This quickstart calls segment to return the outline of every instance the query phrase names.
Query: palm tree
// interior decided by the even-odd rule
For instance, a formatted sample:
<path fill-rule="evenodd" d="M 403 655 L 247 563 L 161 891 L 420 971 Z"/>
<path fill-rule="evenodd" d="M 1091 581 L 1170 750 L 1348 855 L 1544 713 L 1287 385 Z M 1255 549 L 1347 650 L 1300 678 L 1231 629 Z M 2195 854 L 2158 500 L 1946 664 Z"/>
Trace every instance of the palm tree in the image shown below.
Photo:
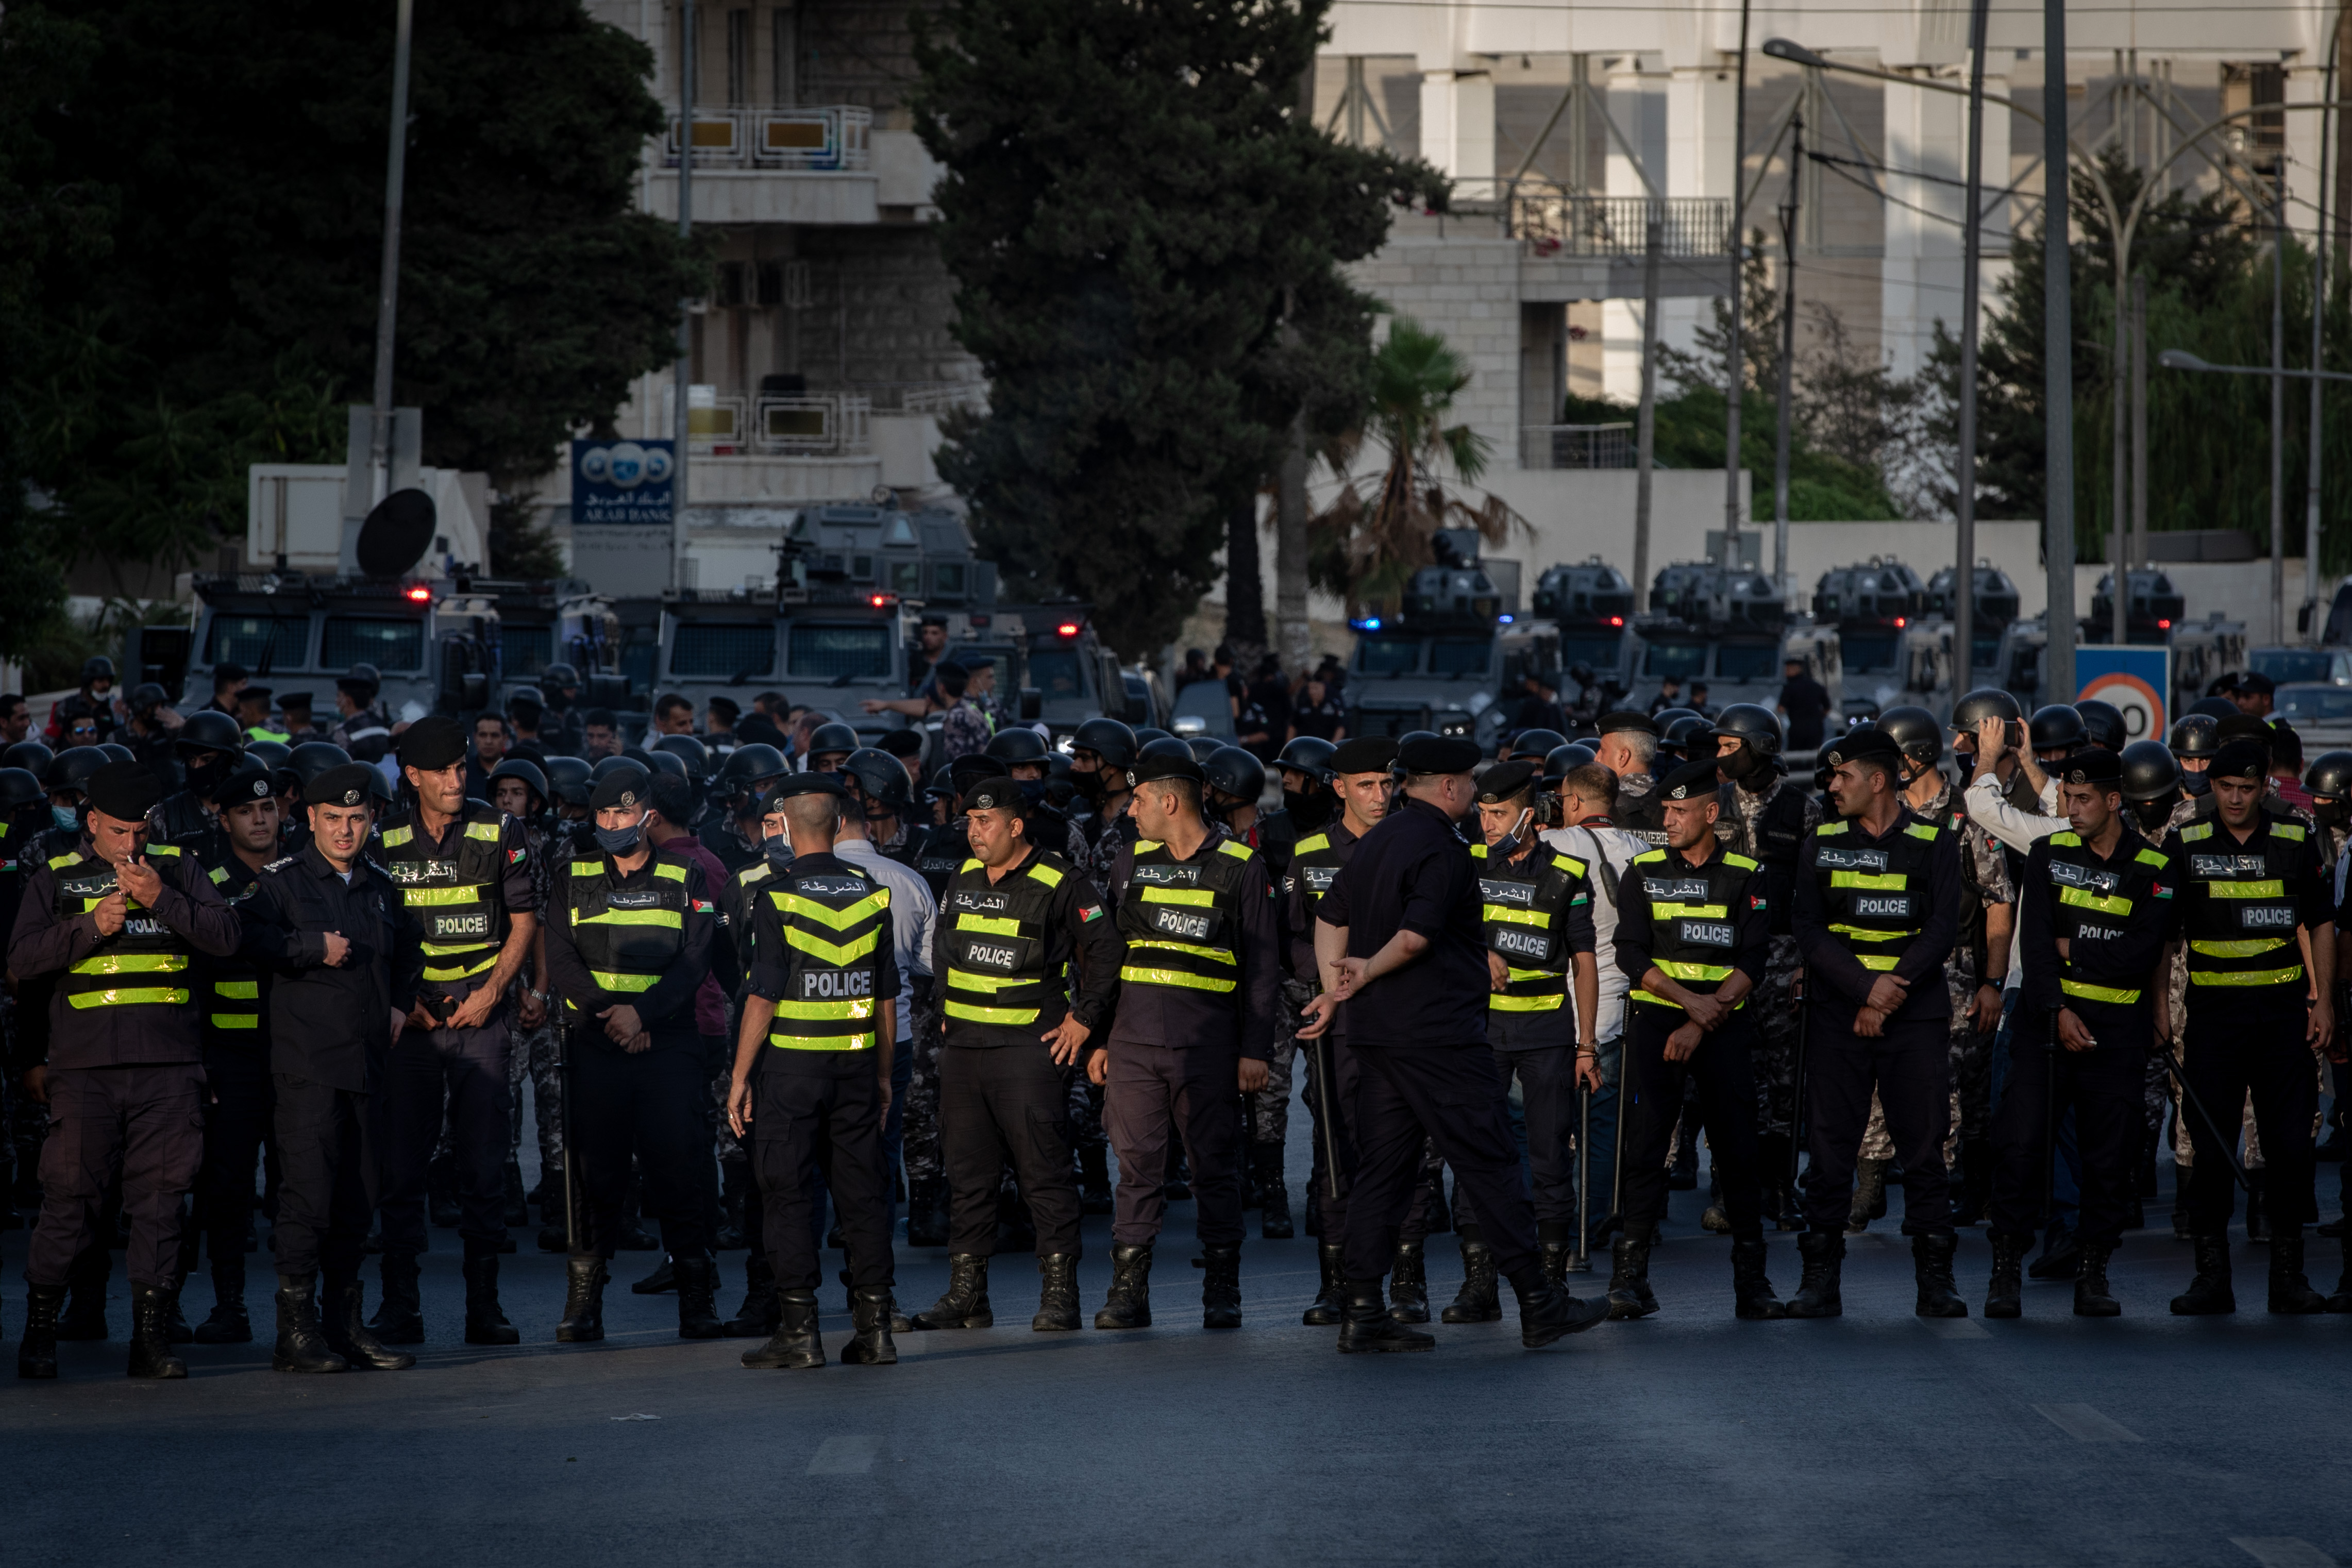
<path fill-rule="evenodd" d="M 1392 608 L 1415 570 L 1433 562 L 1431 535 L 1442 528 L 1475 528 L 1488 543 L 1502 543 L 1514 526 L 1531 536 L 1531 526 L 1500 497 L 1480 490 L 1475 502 L 1447 487 L 1445 473 L 1468 486 L 1483 476 L 1493 444 L 1465 423 L 1446 424 L 1454 399 L 1472 380 L 1467 361 L 1440 334 L 1400 317 L 1374 355 L 1370 400 L 1354 429 L 1327 444 L 1322 456 L 1340 482 L 1333 499 L 1308 520 L 1318 585 L 1344 593 L 1351 618 L 1366 603 Z M 1387 453 L 1386 465 L 1377 473 L 1354 474 L 1355 460 L 1368 442 Z"/>

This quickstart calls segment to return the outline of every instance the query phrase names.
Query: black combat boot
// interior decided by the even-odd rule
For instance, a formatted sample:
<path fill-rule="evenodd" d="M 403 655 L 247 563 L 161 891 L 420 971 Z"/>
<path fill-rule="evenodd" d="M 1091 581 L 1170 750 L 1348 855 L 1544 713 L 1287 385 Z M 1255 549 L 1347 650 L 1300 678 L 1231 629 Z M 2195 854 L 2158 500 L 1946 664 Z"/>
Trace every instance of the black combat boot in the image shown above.
<path fill-rule="evenodd" d="M 327 1281 L 320 1319 L 322 1333 L 330 1348 L 355 1369 L 394 1371 L 410 1369 L 415 1364 L 414 1355 L 386 1348 L 368 1329 L 363 1313 L 363 1287 L 354 1270 L 349 1279 L 331 1279 Z"/>
<path fill-rule="evenodd" d="M 1077 1331 L 1082 1327 L 1076 1272 L 1080 1255 L 1076 1252 L 1041 1256 L 1038 1260 L 1041 1284 L 1039 1310 L 1033 1318 L 1033 1332 L 1056 1332 Z"/>
<path fill-rule="evenodd" d="M 1772 1321 L 1787 1317 L 1787 1305 L 1777 1298 L 1767 1274 L 1768 1251 L 1765 1241 L 1760 1236 L 1732 1241 L 1732 1258 L 1737 1318 L 1752 1321 Z"/>
<path fill-rule="evenodd" d="M 1808 1231 L 1797 1239 L 1803 1268 L 1799 1292 L 1788 1302 L 1788 1315 L 1793 1318 L 1826 1318 L 1842 1316 L 1841 1278 L 1845 1245 L 1843 1234 Z"/>
<path fill-rule="evenodd" d="M 2121 1302 L 2113 1295 L 2106 1275 L 2107 1264 L 2114 1249 L 2111 1243 L 2085 1241 L 2083 1246 L 2074 1287 L 2074 1312 L 2075 1315 L 2089 1317 L 2115 1317 L 2122 1314 Z"/>
<path fill-rule="evenodd" d="M 898 1358 L 891 1334 L 889 1286 L 857 1287 L 852 1291 L 851 1307 L 853 1335 L 841 1353 L 844 1364 L 887 1365 L 896 1364 Z"/>
<path fill-rule="evenodd" d="M 213 1344 L 250 1343 L 254 1336 L 245 1299 L 246 1264 L 241 1254 L 224 1253 L 212 1260 L 211 1274 L 216 1303 L 205 1321 L 194 1329 L 194 1343 Z"/>
<path fill-rule="evenodd" d="M 277 1339 L 272 1360 L 273 1371 L 320 1375 L 347 1371 L 348 1362 L 331 1349 L 323 1336 L 318 1305 L 315 1299 L 316 1275 L 278 1275 L 277 1307 Z"/>
<path fill-rule="evenodd" d="M 1381 1280 L 1349 1280 L 1345 1285 L 1347 1303 L 1338 1339 L 1338 1348 L 1341 1354 L 1433 1351 L 1436 1338 L 1403 1325 L 1383 1303 Z"/>
<path fill-rule="evenodd" d="M 1153 1250 L 1149 1244 L 1140 1246 L 1115 1245 L 1112 1250 L 1113 1274 L 1105 1306 L 1095 1314 L 1094 1327 L 1098 1330 L 1130 1330 L 1150 1326 L 1149 1280 Z"/>
<path fill-rule="evenodd" d="M 949 1240 L 946 1185 L 940 1177 L 932 1176 L 916 1179 L 909 1184 L 907 1242 L 909 1247 L 938 1247 L 947 1245 Z"/>
<path fill-rule="evenodd" d="M 825 1358 L 818 1326 L 818 1308 L 814 1291 L 789 1290 L 777 1292 L 777 1326 L 770 1340 L 742 1354 L 740 1363 L 749 1369 L 806 1369 L 824 1366 Z"/>
<path fill-rule="evenodd" d="M 1203 1244 L 1203 1256 L 1195 1262 L 1204 1270 L 1202 1297 L 1203 1326 L 1207 1328 L 1238 1328 L 1242 1322 L 1240 1279 L 1240 1249 L 1238 1244 Z"/>
<path fill-rule="evenodd" d="M 28 1286 L 26 1323 L 18 1347 L 17 1374 L 20 1379 L 47 1380 L 58 1377 L 57 1348 L 58 1316 L 67 1293 L 65 1286 Z"/>
<path fill-rule="evenodd" d="M 982 1329 L 992 1326 L 993 1319 L 987 1291 L 989 1257 L 979 1254 L 950 1254 L 950 1280 L 946 1292 L 930 1307 L 913 1315 L 910 1322 L 915 1330 Z"/>
<path fill-rule="evenodd" d="M 1077 1151 L 1080 1177 L 1080 1194 L 1082 1213 L 1091 1215 L 1107 1215 L 1113 1212 L 1114 1202 L 1108 1167 L 1107 1145 L 1080 1145 Z"/>
<path fill-rule="evenodd" d="M 1441 1311 L 1441 1321 L 1451 1325 L 1500 1321 L 1499 1279 L 1491 1248 L 1466 1230 L 1459 1240 L 1465 1278 L 1454 1300 Z"/>
<path fill-rule="evenodd" d="M 518 1159 L 510 1156 L 504 1164 L 502 1176 L 504 1211 L 501 1223 L 509 1228 L 526 1226 L 529 1222 L 529 1205 Z"/>
<path fill-rule="evenodd" d="M 671 1292 L 677 1288 L 677 1279 L 674 1261 L 666 1252 L 660 1262 L 647 1276 L 632 1282 L 630 1290 L 633 1294 L 645 1295 Z"/>
<path fill-rule="evenodd" d="M 1646 1277 L 1652 1240 L 1647 1234 L 1637 1239 L 1629 1235 L 1617 1238 L 1612 1244 L 1612 1272 L 1605 1296 L 1609 1316 L 1622 1321 L 1638 1320 L 1657 1311 L 1657 1301 Z"/>
<path fill-rule="evenodd" d="M 1523 1348 L 1541 1348 L 1568 1334 L 1584 1332 L 1611 1315 L 1610 1301 L 1600 1297 L 1582 1301 L 1551 1286 L 1536 1265 L 1524 1265 L 1509 1278 L 1520 1310 L 1521 1338 Z"/>
<path fill-rule="evenodd" d="M 1263 1239 L 1291 1239 L 1295 1232 L 1284 1165 L 1284 1147 L 1279 1145 L 1259 1145 L 1254 1150 L 1262 1197 L 1261 1233 Z"/>
<path fill-rule="evenodd" d="M 464 1343 L 483 1345 L 510 1345 L 520 1343 L 520 1333 L 503 1312 L 499 1294 L 499 1253 L 495 1243 L 467 1239 L 463 1270 L 467 1288 Z"/>
<path fill-rule="evenodd" d="M 2195 1272 L 2188 1291 L 2171 1299 L 2169 1309 L 2174 1315 L 2212 1315 L 2234 1313 L 2235 1307 L 2227 1232 L 2193 1235 Z"/>
<path fill-rule="evenodd" d="M 188 1375 L 184 1362 L 171 1354 L 166 1321 L 170 1291 L 163 1286 L 134 1285 L 132 1289 L 132 1327 L 126 1375 L 135 1378 L 160 1380 L 185 1379 Z"/>
<path fill-rule="evenodd" d="M 1319 1285 L 1318 1297 L 1301 1317 L 1305 1326 L 1336 1326 L 1344 1320 L 1347 1301 L 1343 1264 L 1344 1248 L 1339 1245 L 1318 1244 Z"/>
<path fill-rule="evenodd" d="M 427 1194 L 429 1216 L 432 1225 L 441 1228 L 456 1228 L 461 1221 L 462 1211 L 457 1194 L 458 1176 L 454 1154 L 435 1156 L 429 1160 L 427 1173 Z"/>
<path fill-rule="evenodd" d="M 1886 1212 L 1885 1179 L 1889 1160 L 1864 1158 L 1857 1161 L 1857 1186 L 1851 1203 L 1845 1233 L 1851 1235 L 1865 1233 L 1871 1220 L 1884 1217 Z"/>
<path fill-rule="evenodd" d="M 603 1293 L 610 1273 L 602 1257 L 573 1254 L 567 1259 L 567 1298 L 555 1336 L 559 1343 L 599 1343 L 604 1336 L 602 1316 Z"/>
<path fill-rule="evenodd" d="M 1558 1289 L 1565 1290 L 1565 1276 L 1576 1263 L 1574 1242 L 1568 1227 L 1539 1223 L 1538 1228 L 1539 1265 L 1546 1278 Z"/>
<path fill-rule="evenodd" d="M 894 1293 L 890 1293 L 888 1301 L 888 1323 L 893 1334 L 912 1332 L 914 1327 L 911 1318 L 899 1310 Z M 850 1271 L 845 1266 L 837 1271 L 837 1279 L 853 1302 L 856 1288 L 852 1283 Z"/>
<path fill-rule="evenodd" d="M 1390 1314 L 1402 1323 L 1424 1323 L 1429 1321 L 1424 1249 L 1421 1242 L 1400 1242 L 1395 1249 L 1389 1289 Z"/>
<path fill-rule="evenodd" d="M 2352 1235 L 2338 1233 L 2340 1260 L 2339 1278 L 2335 1291 L 2326 1299 L 2326 1309 L 2330 1313 L 2352 1313 Z"/>
<path fill-rule="evenodd" d="M 765 1337 L 775 1332 L 777 1308 L 772 1265 L 764 1255 L 754 1255 L 746 1263 L 746 1296 L 737 1313 L 723 1324 L 724 1337 L 745 1338 Z"/>
<path fill-rule="evenodd" d="M 2032 1236 L 1992 1230 L 1989 1235 L 1993 1258 L 1983 1313 L 1987 1319 L 2016 1319 L 2021 1315 L 2022 1265 L 2025 1253 L 2032 1246 Z"/>
<path fill-rule="evenodd" d="M 419 1344 L 425 1342 L 419 1286 L 419 1265 L 415 1255 L 385 1251 L 380 1261 L 382 1300 L 369 1327 L 377 1343 L 390 1345 Z M 469 1255 L 475 1243 L 467 1242 Z"/>
<path fill-rule="evenodd" d="M 2278 1225 L 2273 1237 L 2268 1281 L 2268 1311 L 2273 1314 L 2300 1315 L 2327 1311 L 2326 1299 L 2312 1287 L 2305 1272 L 2305 1242 L 2300 1226 Z"/>
<path fill-rule="evenodd" d="M 1964 1299 L 1957 1291 L 1954 1277 L 1954 1262 L 1957 1248 L 1957 1235 L 1948 1233 L 1915 1235 L 1912 1245 L 1916 1291 L 1915 1315 L 1932 1318 L 1964 1318 L 1969 1314 Z"/>
<path fill-rule="evenodd" d="M 681 1339 L 709 1340 L 723 1337 L 723 1327 L 716 1313 L 717 1267 L 715 1260 L 708 1252 L 672 1259 L 677 1284 L 677 1334 Z"/>

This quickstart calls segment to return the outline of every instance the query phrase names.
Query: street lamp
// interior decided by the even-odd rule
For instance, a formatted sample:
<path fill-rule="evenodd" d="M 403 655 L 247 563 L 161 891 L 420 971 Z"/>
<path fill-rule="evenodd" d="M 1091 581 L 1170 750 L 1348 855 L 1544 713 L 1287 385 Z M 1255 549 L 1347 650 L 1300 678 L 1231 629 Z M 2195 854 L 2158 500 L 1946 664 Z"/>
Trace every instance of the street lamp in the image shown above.
<path fill-rule="evenodd" d="M 2352 373 L 2289 368 L 2274 369 L 2264 366 L 2215 365 L 2187 350 L 2167 350 L 2156 355 L 2157 364 L 2167 369 L 2195 372 L 2237 374 L 2326 381 L 2352 382 Z"/>

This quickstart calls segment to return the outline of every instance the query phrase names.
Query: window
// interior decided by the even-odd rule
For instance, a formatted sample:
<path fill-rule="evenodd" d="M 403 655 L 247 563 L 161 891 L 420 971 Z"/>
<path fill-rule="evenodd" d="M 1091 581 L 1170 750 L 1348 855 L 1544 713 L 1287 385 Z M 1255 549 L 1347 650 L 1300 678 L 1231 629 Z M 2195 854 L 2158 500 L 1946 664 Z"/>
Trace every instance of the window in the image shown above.
<path fill-rule="evenodd" d="M 1437 639 L 1431 644 L 1431 674 L 1444 675 L 1482 674 L 1488 671 L 1493 644 L 1489 638 L 1472 641 Z"/>
<path fill-rule="evenodd" d="M 1715 674 L 1717 680 L 1727 683 L 1768 681 L 1777 674 L 1780 662 L 1779 651 L 1774 645 L 1767 643 L 1723 643 L 1717 645 Z"/>
<path fill-rule="evenodd" d="M 500 659 L 502 674 L 508 679 L 517 679 L 538 675 L 552 660 L 553 628 L 544 625 L 504 625 L 500 631 Z"/>
<path fill-rule="evenodd" d="M 920 579 L 921 564 L 919 560 L 891 560 L 887 562 L 887 587 L 893 592 L 904 595 L 919 595 L 920 591 Z"/>
<path fill-rule="evenodd" d="M 2255 652 L 2248 660 L 2253 670 L 2271 678 L 2276 684 L 2330 681 L 2336 677 L 2335 663 L 2338 656 L 2325 650 L 2274 648 Z"/>
<path fill-rule="evenodd" d="M 1898 634 L 1892 631 L 1848 631 L 1841 634 L 1843 661 L 1846 669 L 1861 672 L 1890 671 L 1895 667 Z"/>
<path fill-rule="evenodd" d="M 1559 656 L 1563 667 L 1580 664 L 1601 668 L 1613 665 L 1616 662 L 1622 638 L 1620 633 L 1613 632 L 1600 635 L 1561 633 L 1559 646 Z"/>
<path fill-rule="evenodd" d="M 1414 673 L 1419 668 L 1422 642 L 1417 638 L 1387 638 L 1369 637 L 1360 642 L 1358 649 L 1358 669 L 1363 674 L 1393 676 Z"/>
<path fill-rule="evenodd" d="M 1997 666 L 2000 640 L 1997 636 L 1990 638 L 1979 637 L 1971 639 L 1971 664 L 1974 670 L 1991 670 Z"/>
<path fill-rule="evenodd" d="M 788 632 L 789 670 L 795 677 L 887 679 L 891 673 L 891 628 L 880 625 L 831 625 L 821 623 L 793 623 Z"/>
<path fill-rule="evenodd" d="M 205 656 L 206 664 L 235 663 L 251 668 L 299 667 L 307 652 L 309 618 L 215 615 L 211 622 Z"/>
<path fill-rule="evenodd" d="M 1030 684 L 1039 689 L 1045 700 L 1079 697 L 1085 695 L 1084 680 L 1080 659 L 1076 650 L 1059 647 L 1031 651 L 1028 664 Z"/>
<path fill-rule="evenodd" d="M 961 563 L 940 563 L 933 567 L 933 591 L 940 595 L 960 596 L 966 592 L 966 567 Z"/>
<path fill-rule="evenodd" d="M 1705 676 L 1707 644 L 1702 641 L 1660 641 L 1649 643 L 1645 648 L 1642 674 L 1654 677 L 1673 676 L 1682 679 Z"/>
<path fill-rule="evenodd" d="M 669 661 L 669 674 L 674 677 L 731 680 L 739 675 L 767 676 L 774 668 L 774 635 L 772 624 L 686 622 L 677 627 Z"/>
<path fill-rule="evenodd" d="M 424 628 L 421 621 L 330 616 L 326 619 L 319 664 L 329 671 L 341 671 L 361 662 L 370 663 L 381 670 L 416 670 L 423 666 Z"/>
<path fill-rule="evenodd" d="M 2352 721 L 2352 689 L 2307 686 L 2284 689 L 2277 694 L 2277 707 L 2280 715 L 2299 725 L 2324 724 L 2338 727 Z"/>

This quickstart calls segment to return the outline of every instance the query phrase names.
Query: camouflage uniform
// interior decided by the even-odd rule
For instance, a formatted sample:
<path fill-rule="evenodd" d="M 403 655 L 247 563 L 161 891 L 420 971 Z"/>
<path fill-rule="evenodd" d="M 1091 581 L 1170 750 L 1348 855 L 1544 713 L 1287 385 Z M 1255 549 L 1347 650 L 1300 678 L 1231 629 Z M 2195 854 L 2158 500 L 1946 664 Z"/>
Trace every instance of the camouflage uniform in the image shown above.
<path fill-rule="evenodd" d="M 559 1047 L 555 1021 L 559 1003 L 551 997 L 545 1018 L 538 1027 L 527 1030 L 520 1024 L 522 994 L 529 987 L 520 972 L 508 995 L 513 1047 L 509 1057 L 509 1100 L 519 1113 L 510 1118 L 509 1160 L 518 1156 L 521 1126 L 521 1084 L 526 1075 L 530 1079 L 541 1181 L 563 1169 Z M 526 821 L 523 831 L 533 868 L 534 893 L 540 909 L 546 909 L 552 895 L 553 869 L 544 827 Z M 542 974 L 530 977 L 540 989 L 552 992 L 551 980 Z"/>
<path fill-rule="evenodd" d="M 1759 1135 L 1793 1136 L 1796 1104 L 1796 1054 L 1801 1021 L 1793 994 L 1795 979 L 1803 964 L 1794 935 L 1770 936 L 1767 967 L 1754 992 L 1752 1008 L 1757 1040 L 1751 1058 L 1758 1096 Z M 1718 835 L 1731 852 L 1759 859 L 1759 827 L 1770 804 L 1786 790 L 1803 798 L 1802 828 L 1808 832 L 1822 821 L 1822 806 L 1786 776 L 1778 779 L 1770 789 L 1759 792 L 1731 786 L 1733 810 L 1718 815 Z"/>

